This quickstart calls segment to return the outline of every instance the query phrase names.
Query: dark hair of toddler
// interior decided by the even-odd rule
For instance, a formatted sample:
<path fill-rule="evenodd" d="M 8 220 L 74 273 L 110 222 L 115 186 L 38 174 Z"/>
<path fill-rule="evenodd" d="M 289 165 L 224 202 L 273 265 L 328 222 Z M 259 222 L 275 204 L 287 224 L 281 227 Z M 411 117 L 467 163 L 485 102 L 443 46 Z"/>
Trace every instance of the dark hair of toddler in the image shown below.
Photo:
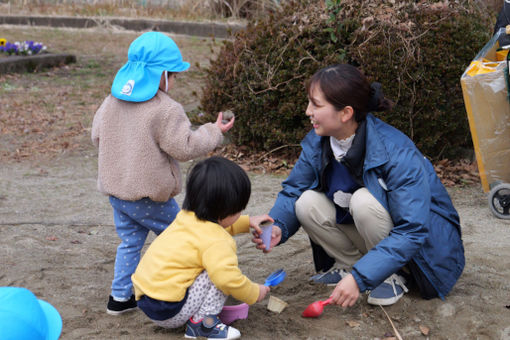
<path fill-rule="evenodd" d="M 182 208 L 189 211 L 193 211 L 198 219 L 205 220 L 217 223 L 220 220 L 243 211 L 246 207 L 251 194 L 251 184 L 248 176 L 244 170 L 237 164 L 225 158 L 217 156 L 213 156 L 196 163 L 191 169 L 188 174 L 186 185 L 185 196 Z"/>

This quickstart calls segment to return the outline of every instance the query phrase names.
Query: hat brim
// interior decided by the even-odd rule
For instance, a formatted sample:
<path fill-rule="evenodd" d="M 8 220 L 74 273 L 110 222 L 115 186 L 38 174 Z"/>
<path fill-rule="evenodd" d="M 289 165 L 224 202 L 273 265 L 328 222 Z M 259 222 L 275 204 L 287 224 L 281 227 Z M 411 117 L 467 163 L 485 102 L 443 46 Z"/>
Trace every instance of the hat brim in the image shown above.
<path fill-rule="evenodd" d="M 62 319 L 57 309 L 47 302 L 43 300 L 38 299 L 39 304 L 46 317 L 47 321 L 48 330 L 46 340 L 58 340 L 61 334 L 62 328 L 63 322 L 62 324 Z"/>
<path fill-rule="evenodd" d="M 167 69 L 167 71 L 172 72 L 181 72 L 186 70 L 190 67 L 190 63 L 182 61 L 179 65 L 178 65 L 174 67 L 170 68 L 172 69 Z"/>
<path fill-rule="evenodd" d="M 113 82 L 111 90 L 111 94 L 115 97 L 122 100 L 133 102 L 144 102 L 154 97 L 158 90 L 162 72 L 166 70 L 170 72 L 181 72 L 187 70 L 191 65 L 187 62 L 181 62 L 178 64 L 167 68 L 163 66 L 156 67 L 147 65 L 148 64 L 137 62 L 128 62 L 119 70 Z"/>

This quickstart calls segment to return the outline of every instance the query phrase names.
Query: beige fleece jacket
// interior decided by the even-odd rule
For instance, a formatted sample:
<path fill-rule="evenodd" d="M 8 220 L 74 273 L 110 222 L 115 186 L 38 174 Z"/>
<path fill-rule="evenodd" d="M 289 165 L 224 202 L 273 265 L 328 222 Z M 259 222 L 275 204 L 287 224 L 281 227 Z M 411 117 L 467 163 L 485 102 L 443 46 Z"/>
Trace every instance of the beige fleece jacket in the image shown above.
<path fill-rule="evenodd" d="M 107 195 L 112 195 L 120 199 L 133 201 L 148 197 L 154 201 L 164 202 L 178 194 L 182 189 L 182 176 L 178 161 L 186 161 L 207 155 L 222 143 L 223 137 L 221 130 L 213 123 L 204 124 L 197 129 L 192 129 L 191 124 L 181 105 L 172 99 L 162 91 L 158 91 L 155 97 L 148 101 L 139 103 L 123 101 L 109 95 L 95 114 L 92 127 L 92 141 L 98 149 L 98 190 Z"/>

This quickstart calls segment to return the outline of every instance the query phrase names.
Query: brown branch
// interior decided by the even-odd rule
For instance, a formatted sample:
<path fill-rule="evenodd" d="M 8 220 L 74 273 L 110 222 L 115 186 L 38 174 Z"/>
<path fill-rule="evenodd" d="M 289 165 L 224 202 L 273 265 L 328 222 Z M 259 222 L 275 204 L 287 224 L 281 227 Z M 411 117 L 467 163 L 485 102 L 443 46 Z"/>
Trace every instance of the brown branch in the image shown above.
<path fill-rule="evenodd" d="M 277 90 L 281 85 L 284 85 L 296 79 L 298 79 L 304 77 L 304 75 L 298 75 L 300 76 L 296 76 L 288 80 L 275 85 L 260 91 L 255 92 L 249 85 L 248 83 L 247 85 L 251 92 L 256 95 L 273 90 Z"/>
<path fill-rule="evenodd" d="M 271 150 L 267 152 L 257 159 L 257 162 L 261 161 L 264 158 L 268 155 L 281 149 L 288 147 L 298 147 L 301 145 L 299 144 L 286 144 L 288 145 L 283 145 Z"/>
<path fill-rule="evenodd" d="M 398 340 L 402 340 L 402 338 L 398 331 L 394 325 L 391 319 L 387 313 L 382 306 L 383 305 L 379 305 L 388 319 L 393 329 Z"/>

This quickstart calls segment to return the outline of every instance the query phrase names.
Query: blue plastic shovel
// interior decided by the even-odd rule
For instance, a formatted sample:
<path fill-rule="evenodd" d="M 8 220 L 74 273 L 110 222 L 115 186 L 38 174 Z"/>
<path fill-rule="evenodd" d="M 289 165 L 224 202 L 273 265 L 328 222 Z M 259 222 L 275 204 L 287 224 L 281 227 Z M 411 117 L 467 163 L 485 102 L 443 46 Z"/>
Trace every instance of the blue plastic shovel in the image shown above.
<path fill-rule="evenodd" d="M 267 286 L 275 286 L 282 282 L 285 278 L 286 277 L 286 273 L 283 269 L 279 269 L 270 274 L 266 279 L 264 285 Z"/>

